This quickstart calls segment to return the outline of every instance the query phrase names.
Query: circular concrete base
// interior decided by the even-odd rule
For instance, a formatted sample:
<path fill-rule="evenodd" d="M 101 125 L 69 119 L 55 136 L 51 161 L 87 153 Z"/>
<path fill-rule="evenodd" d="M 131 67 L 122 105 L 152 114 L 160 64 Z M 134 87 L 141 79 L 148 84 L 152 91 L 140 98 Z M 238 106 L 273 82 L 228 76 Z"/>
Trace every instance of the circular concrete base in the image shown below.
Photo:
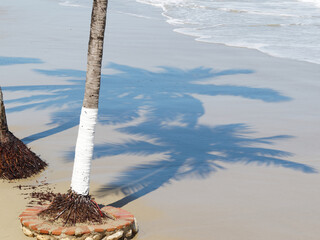
<path fill-rule="evenodd" d="M 33 206 L 35 207 L 28 208 L 19 216 L 24 234 L 30 237 L 35 237 L 39 240 L 53 240 L 57 239 L 68 240 L 107 240 L 130 239 L 138 232 L 138 226 L 136 220 L 133 215 L 125 210 L 108 206 L 101 209 L 101 211 L 106 212 L 114 216 L 116 220 L 111 220 L 104 224 L 100 225 L 84 225 L 72 227 L 62 227 L 40 219 L 37 214 L 41 211 L 47 208 L 47 206 Z"/>

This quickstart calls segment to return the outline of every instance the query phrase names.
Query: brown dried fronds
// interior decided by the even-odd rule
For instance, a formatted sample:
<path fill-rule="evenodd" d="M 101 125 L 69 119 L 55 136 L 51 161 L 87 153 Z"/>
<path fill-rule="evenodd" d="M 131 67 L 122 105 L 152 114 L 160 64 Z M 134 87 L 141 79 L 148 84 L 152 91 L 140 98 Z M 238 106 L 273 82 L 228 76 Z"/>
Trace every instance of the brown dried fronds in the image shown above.
<path fill-rule="evenodd" d="M 20 184 L 13 187 L 22 191 L 24 191 L 20 194 L 25 196 L 24 199 L 30 199 L 27 206 L 30 207 L 37 205 L 49 205 L 53 200 L 57 194 L 52 191 L 56 188 L 47 182 L 46 177 L 45 178 L 45 179 L 41 181 L 36 180 L 36 184 L 32 184 L 22 185 Z M 32 192 L 29 191 L 32 190 Z"/>
<path fill-rule="evenodd" d="M 48 165 L 43 161 L 33 152 L 20 140 L 13 135 L 10 131 L 7 131 L 0 141 L 0 178 L 9 180 L 26 178 L 38 173 L 44 169 Z"/>
<path fill-rule="evenodd" d="M 71 190 L 70 190 L 65 194 L 57 194 L 54 199 L 50 206 L 45 210 L 39 213 L 39 217 L 52 222 L 66 226 L 73 226 L 80 223 L 91 224 L 99 224 L 103 223 L 109 219 L 114 219 L 112 216 L 101 211 L 97 203 L 92 200 L 90 195 L 85 196 L 80 194 L 78 194 Z"/>
<path fill-rule="evenodd" d="M 32 192 L 28 194 L 30 196 L 31 200 L 29 203 L 31 205 L 47 205 L 51 203 L 58 194 L 51 192 L 53 191 L 48 192 L 50 191 L 46 192 Z"/>

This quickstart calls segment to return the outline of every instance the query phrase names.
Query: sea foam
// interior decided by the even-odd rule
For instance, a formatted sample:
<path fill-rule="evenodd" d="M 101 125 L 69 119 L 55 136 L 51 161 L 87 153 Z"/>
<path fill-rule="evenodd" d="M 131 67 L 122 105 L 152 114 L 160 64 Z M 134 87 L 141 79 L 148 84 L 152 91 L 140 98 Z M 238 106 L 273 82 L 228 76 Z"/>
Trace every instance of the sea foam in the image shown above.
<path fill-rule="evenodd" d="M 194 36 L 197 41 L 224 44 L 230 46 L 243 47 L 255 49 L 274 56 L 294 59 L 316 63 L 320 64 L 320 33 L 319 29 L 320 23 L 320 0 L 289 0 L 285 1 L 269 0 L 236 0 L 232 1 L 224 0 L 215 1 L 207 0 L 137 0 L 137 2 L 148 4 L 162 8 L 163 14 L 167 19 L 168 23 L 176 27 L 175 31 L 179 33 Z"/>
<path fill-rule="evenodd" d="M 80 7 L 85 8 L 89 7 L 88 1 L 82 0 L 73 0 L 65 1 L 63 0 L 59 2 L 59 5 L 69 7 Z"/>
<path fill-rule="evenodd" d="M 162 9 L 163 13 L 168 23 L 175 26 L 175 32 L 192 36 L 198 41 L 223 44 L 230 46 L 252 48 L 274 56 L 295 59 L 320 64 L 320 33 L 319 29 L 320 23 L 320 0 L 288 0 L 284 1 L 274 0 L 218 0 L 214 1 L 210 0 L 136 0 L 137 2 L 154 6 Z M 91 7 L 91 2 L 87 0 L 59 0 L 60 5 L 68 7 Z M 149 18 L 139 14 L 122 12 L 131 16 Z"/>

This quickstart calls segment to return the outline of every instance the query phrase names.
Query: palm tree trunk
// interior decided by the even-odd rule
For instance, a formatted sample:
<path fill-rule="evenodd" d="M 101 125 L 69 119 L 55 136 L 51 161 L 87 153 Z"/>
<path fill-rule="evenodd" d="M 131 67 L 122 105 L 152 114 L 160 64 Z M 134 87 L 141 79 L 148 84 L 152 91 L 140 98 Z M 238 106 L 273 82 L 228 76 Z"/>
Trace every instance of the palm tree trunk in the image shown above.
<path fill-rule="evenodd" d="M 89 193 L 89 186 L 91 162 L 92 161 L 94 142 L 93 144 L 94 136 L 94 131 L 97 120 L 101 72 L 101 67 L 103 51 L 104 35 L 106 23 L 106 16 L 108 0 L 94 0 L 91 19 L 90 36 L 88 49 L 87 64 L 87 70 L 85 90 L 83 105 L 81 112 L 78 136 L 76 144 L 74 164 L 73 173 L 71 183 L 71 189 L 78 194 L 87 196 Z"/>
<path fill-rule="evenodd" d="M 57 195 L 49 207 L 40 213 L 39 215 L 47 218 L 54 222 L 59 219 L 63 220 L 65 225 L 74 225 L 77 223 L 84 223 L 88 221 L 102 223 L 102 218 L 108 218 L 115 219 L 111 215 L 101 212 L 98 205 L 92 200 L 89 194 L 89 188 L 90 172 L 94 143 L 94 130 L 97 122 L 99 95 L 101 74 L 101 67 L 103 51 L 104 34 L 106 22 L 106 13 L 108 0 L 93 0 L 93 4 L 88 51 L 87 62 L 87 72 L 84 99 L 80 117 L 78 134 L 75 151 L 75 155 L 73 171 L 71 182 L 71 188 L 67 194 Z"/>
<path fill-rule="evenodd" d="M 8 129 L 7 121 L 6 116 L 5 109 L 3 101 L 3 95 L 1 87 L 0 88 L 0 142 L 4 142 L 7 135 Z"/>

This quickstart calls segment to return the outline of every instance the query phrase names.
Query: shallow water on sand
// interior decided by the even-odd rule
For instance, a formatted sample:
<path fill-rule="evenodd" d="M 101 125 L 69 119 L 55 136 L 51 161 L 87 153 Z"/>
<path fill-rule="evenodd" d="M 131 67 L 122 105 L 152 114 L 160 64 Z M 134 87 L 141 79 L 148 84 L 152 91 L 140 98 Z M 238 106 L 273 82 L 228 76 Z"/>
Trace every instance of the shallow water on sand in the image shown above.
<path fill-rule="evenodd" d="M 163 9 L 163 15 L 167 18 L 167 22 L 176 27 L 175 32 L 193 36 L 198 41 L 213 43 L 219 43 L 231 46 L 242 47 L 257 49 L 265 53 L 275 56 L 296 59 L 320 64 L 319 56 L 320 54 L 320 0 L 291 0 L 285 1 L 271 0 L 236 0 L 232 1 L 228 0 L 220 0 L 216 1 L 208 0 L 136 0 L 139 2 L 149 4 Z M 87 0 L 59 0 L 60 5 L 72 7 L 91 7 Z"/>

